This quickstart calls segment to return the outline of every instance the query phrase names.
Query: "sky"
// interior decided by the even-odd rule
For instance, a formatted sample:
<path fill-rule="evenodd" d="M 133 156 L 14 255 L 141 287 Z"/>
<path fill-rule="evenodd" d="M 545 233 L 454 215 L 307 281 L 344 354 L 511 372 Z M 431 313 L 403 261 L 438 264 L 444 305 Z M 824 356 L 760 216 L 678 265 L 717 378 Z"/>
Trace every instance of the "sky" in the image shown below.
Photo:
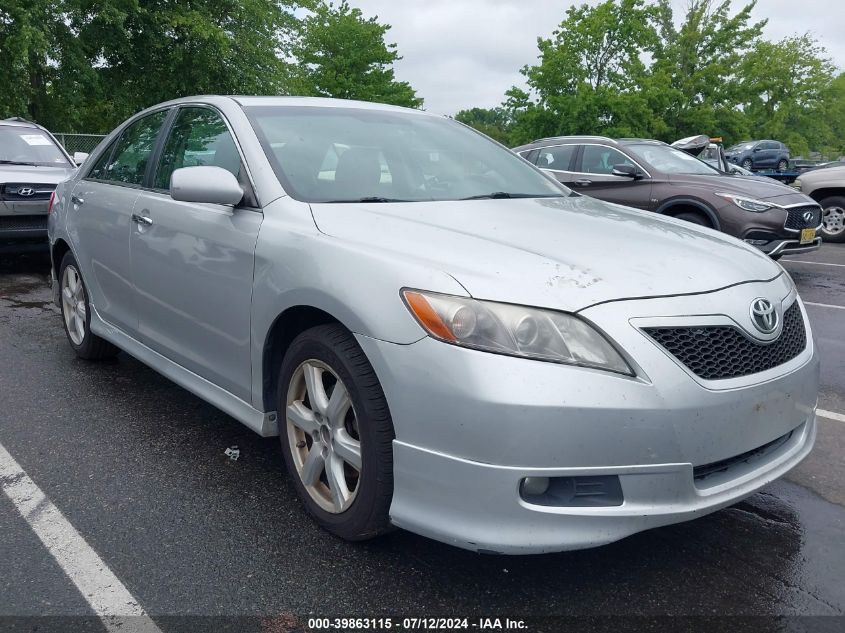
<path fill-rule="evenodd" d="M 548 37 L 564 17 L 566 9 L 573 4 L 582 4 L 566 0 L 350 0 L 350 5 L 359 7 L 367 17 L 378 16 L 380 22 L 393 25 L 386 37 L 388 42 L 396 43 L 403 58 L 396 66 L 397 79 L 408 81 L 425 100 L 425 109 L 440 114 L 451 114 L 468 107 L 493 107 L 503 102 L 505 91 L 514 85 L 525 85 L 518 69 L 537 60 L 537 36 Z M 841 35 L 845 17 L 845 2 L 841 0 L 759 0 L 754 12 L 755 20 L 769 19 L 764 35 L 767 39 L 778 40 L 791 35 L 809 32 L 824 46 L 839 68 L 845 69 L 845 39 Z M 676 11 L 683 9 L 686 0 L 674 0 Z M 745 5 L 745 0 L 732 0 L 737 9 Z M 587 4 L 596 4 L 598 0 L 589 0 Z"/>

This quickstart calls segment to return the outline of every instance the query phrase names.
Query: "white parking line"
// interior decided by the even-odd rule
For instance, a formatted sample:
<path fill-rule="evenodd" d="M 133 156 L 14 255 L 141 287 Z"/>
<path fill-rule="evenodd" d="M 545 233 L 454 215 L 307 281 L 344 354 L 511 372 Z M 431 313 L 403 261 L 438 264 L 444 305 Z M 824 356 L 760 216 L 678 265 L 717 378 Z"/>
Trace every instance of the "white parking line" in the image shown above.
<path fill-rule="evenodd" d="M 162 633 L 132 595 L 85 540 L 30 478 L 0 443 L 0 487 L 39 538 L 56 561 L 109 631 L 156 633 Z"/>
<path fill-rule="evenodd" d="M 845 310 L 845 306 L 841 306 L 837 305 L 809 302 L 805 301 L 804 304 L 817 307 L 829 308 L 836 309 Z"/>
<path fill-rule="evenodd" d="M 839 413 L 818 409 L 816 410 L 817 415 L 824 418 L 836 421 L 845 423 L 845 415 Z"/>
<path fill-rule="evenodd" d="M 845 264 L 830 263 L 824 262 L 820 262 L 800 260 L 784 259 L 783 262 L 790 262 L 802 264 L 817 265 L 837 267 L 845 267 Z"/>

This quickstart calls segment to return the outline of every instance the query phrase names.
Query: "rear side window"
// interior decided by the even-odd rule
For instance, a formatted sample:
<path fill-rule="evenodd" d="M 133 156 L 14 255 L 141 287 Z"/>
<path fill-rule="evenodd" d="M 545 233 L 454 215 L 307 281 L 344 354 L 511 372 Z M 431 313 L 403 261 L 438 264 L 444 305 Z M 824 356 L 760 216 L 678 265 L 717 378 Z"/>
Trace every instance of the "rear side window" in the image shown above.
<path fill-rule="evenodd" d="M 537 165 L 544 169 L 566 171 L 570 170 L 571 161 L 576 149 L 577 145 L 564 145 L 562 146 L 550 147 L 541 149 L 537 161 Z"/>
<path fill-rule="evenodd" d="M 235 143 L 225 123 L 217 112 L 211 109 L 202 107 L 187 107 L 179 110 L 164 147 L 154 181 L 154 188 L 169 191 L 171 174 L 178 168 L 195 166 L 215 166 L 223 168 L 238 177 L 241 166 L 241 160 Z"/>
<path fill-rule="evenodd" d="M 604 174 L 611 174 L 615 165 L 634 165 L 630 159 L 620 152 L 610 147 L 598 145 L 585 145 L 582 158 L 582 169 L 583 173 Z"/>
<path fill-rule="evenodd" d="M 137 185 L 142 185 L 144 180 L 145 172 L 159 132 L 166 115 L 166 111 L 159 111 L 139 119 L 126 128 L 117 142 L 111 162 L 106 169 L 106 174 L 102 178 L 109 181 Z"/>

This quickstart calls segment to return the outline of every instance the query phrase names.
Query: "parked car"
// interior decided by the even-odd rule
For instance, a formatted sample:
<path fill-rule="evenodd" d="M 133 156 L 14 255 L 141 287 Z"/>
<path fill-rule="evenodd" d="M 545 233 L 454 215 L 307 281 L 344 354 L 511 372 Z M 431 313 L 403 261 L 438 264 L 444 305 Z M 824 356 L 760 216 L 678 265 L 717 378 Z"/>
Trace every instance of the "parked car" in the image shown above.
<path fill-rule="evenodd" d="M 27 250 L 47 243 L 47 214 L 48 202 L 57 183 L 70 175 L 76 166 L 72 158 L 45 128 L 19 118 L 0 120 L 0 252 Z M 81 161 L 87 155 L 79 154 L 75 157 Z"/>
<path fill-rule="evenodd" d="M 755 246 L 774 258 L 818 249 L 822 241 L 815 233 L 821 223 L 821 209 L 815 201 L 782 184 L 759 178 L 726 174 L 685 152 L 658 141 L 637 139 L 615 140 L 603 137 L 557 137 L 540 140 L 513 150 L 551 174 L 563 184 L 577 191 L 606 201 L 655 212 L 725 232 Z"/>
<path fill-rule="evenodd" d="M 836 242 L 845 242 L 845 166 L 840 166 L 808 171 L 802 174 L 792 185 L 818 202 L 823 210 L 820 232 L 825 241 Z"/>
<path fill-rule="evenodd" d="M 700 135 L 677 140 L 671 146 L 686 152 L 724 173 L 761 178 L 766 178 L 771 181 L 778 182 L 767 176 L 759 175 L 738 165 L 728 162 L 720 145 L 713 143 L 708 135 Z"/>
<path fill-rule="evenodd" d="M 819 360 L 803 304 L 791 279 L 777 264 L 742 242 L 701 227 L 573 194 L 533 166 L 463 124 L 425 112 L 353 101 L 274 97 L 192 97 L 161 104 L 133 116 L 106 138 L 79 172 L 58 187 L 49 222 L 54 281 L 69 345 L 83 359 L 101 359 L 124 350 L 265 436 L 278 435 L 291 480 L 308 511 L 328 530 L 351 541 L 370 538 L 396 526 L 478 552 L 533 553 L 596 546 L 651 527 L 692 519 L 733 503 L 787 472 L 808 454 L 814 442 Z"/>
<path fill-rule="evenodd" d="M 726 149 L 726 158 L 731 162 L 741 166 L 747 170 L 760 169 L 771 169 L 781 172 L 787 171 L 790 163 L 790 152 L 787 146 L 781 142 L 773 140 L 744 141 Z"/>

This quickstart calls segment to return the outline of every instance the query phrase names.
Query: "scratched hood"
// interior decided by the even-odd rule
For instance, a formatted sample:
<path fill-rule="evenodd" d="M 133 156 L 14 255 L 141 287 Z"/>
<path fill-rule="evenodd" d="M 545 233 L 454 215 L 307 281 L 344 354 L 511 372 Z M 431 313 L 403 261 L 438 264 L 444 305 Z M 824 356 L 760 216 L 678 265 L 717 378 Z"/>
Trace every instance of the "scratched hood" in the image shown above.
<path fill-rule="evenodd" d="M 780 275 L 781 269 L 772 260 L 737 240 L 714 231 L 649 213 L 609 204 L 586 197 L 544 199 L 517 199 L 376 204 L 312 204 L 316 224 L 324 234 L 395 253 L 396 258 L 412 258 L 452 275 L 476 298 L 573 311 L 608 300 L 706 292 L 751 280 L 768 280 Z"/>

